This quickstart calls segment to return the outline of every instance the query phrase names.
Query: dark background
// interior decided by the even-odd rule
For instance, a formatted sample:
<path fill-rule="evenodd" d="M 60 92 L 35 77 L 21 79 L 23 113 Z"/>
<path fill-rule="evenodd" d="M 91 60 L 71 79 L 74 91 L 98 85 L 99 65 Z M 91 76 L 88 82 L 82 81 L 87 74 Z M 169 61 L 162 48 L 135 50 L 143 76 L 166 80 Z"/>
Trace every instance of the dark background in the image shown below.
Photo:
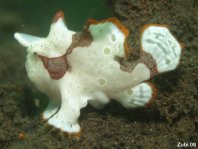
<path fill-rule="evenodd" d="M 4 149 L 28 149 L 33 148 L 41 149 L 45 148 L 53 149 L 70 148 L 75 149 L 80 148 L 87 149 L 92 148 L 105 149 L 114 148 L 118 149 L 141 148 L 175 148 L 180 142 L 198 146 L 198 40 L 198 0 L 192 0 L 108 0 L 61 0 L 63 1 L 41 0 L 36 1 L 30 0 L 0 1 L 0 148 Z M 81 111 L 80 124 L 83 129 L 83 133 L 79 139 L 73 137 L 69 138 L 63 133 L 50 127 L 40 119 L 40 115 L 47 103 L 47 97 L 39 92 L 35 88 L 26 76 L 25 68 L 26 50 L 13 39 L 14 32 L 22 32 L 39 36 L 47 36 L 52 18 L 57 10 L 64 10 L 66 23 L 69 28 L 79 32 L 88 18 L 103 19 L 107 17 L 114 16 L 121 20 L 124 25 L 129 28 L 131 33 L 129 39 L 130 43 L 133 48 L 130 63 L 133 63 L 133 56 L 139 56 L 139 35 L 141 27 L 151 23 L 166 24 L 175 36 L 184 46 L 184 50 L 180 66 L 174 71 L 157 76 L 151 80 L 158 89 L 158 96 L 151 107 L 133 110 L 127 110 L 120 105 L 114 102 L 110 103 L 103 110 L 96 110 L 89 106 L 85 108 Z"/>

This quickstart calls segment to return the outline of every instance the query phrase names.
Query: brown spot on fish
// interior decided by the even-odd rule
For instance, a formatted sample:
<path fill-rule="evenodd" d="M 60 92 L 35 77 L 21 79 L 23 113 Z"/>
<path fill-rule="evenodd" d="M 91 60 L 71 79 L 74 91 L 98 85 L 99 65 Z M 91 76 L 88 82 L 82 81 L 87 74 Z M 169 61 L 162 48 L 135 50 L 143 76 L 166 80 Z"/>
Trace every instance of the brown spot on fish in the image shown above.
<path fill-rule="evenodd" d="M 55 15 L 52 21 L 52 23 L 56 23 L 60 18 L 64 19 L 64 13 L 62 11 L 58 11 Z"/>
<path fill-rule="evenodd" d="M 66 54 L 70 54 L 73 50 L 74 48 L 79 47 L 84 47 L 88 46 L 87 47 L 92 43 L 93 39 L 93 38 L 90 33 L 87 29 L 84 29 L 82 32 L 76 33 L 72 36 L 72 42 L 68 49 L 67 50 Z"/>
<path fill-rule="evenodd" d="M 47 70 L 51 78 L 57 80 L 62 78 L 65 74 L 69 68 L 66 57 L 66 53 L 65 55 L 59 57 L 49 58 L 44 56 L 38 55 L 41 60 L 42 61 L 44 66 Z"/>

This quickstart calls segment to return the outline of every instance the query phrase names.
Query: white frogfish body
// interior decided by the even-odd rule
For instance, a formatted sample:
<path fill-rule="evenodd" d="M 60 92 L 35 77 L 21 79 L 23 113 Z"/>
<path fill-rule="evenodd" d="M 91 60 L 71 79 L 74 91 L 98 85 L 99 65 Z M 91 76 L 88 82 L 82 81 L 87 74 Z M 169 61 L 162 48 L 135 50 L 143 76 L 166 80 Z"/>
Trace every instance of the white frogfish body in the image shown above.
<path fill-rule="evenodd" d="M 88 20 L 82 31 L 77 33 L 68 29 L 64 23 L 64 14 L 60 10 L 54 17 L 49 34 L 46 38 L 42 38 L 16 32 L 14 36 L 23 46 L 27 47 L 28 55 L 27 54 L 26 68 L 28 76 L 38 89 L 49 96 L 49 104 L 43 114 L 43 118 L 47 120 L 49 124 L 71 134 L 80 132 L 80 127 L 78 123 L 78 119 L 80 115 L 80 109 L 84 107 L 89 103 L 96 108 L 101 108 L 112 99 L 117 101 L 127 108 L 136 108 L 145 106 L 151 103 L 156 94 L 155 86 L 148 82 L 144 82 L 158 74 L 176 69 L 180 60 L 182 49 L 178 42 L 170 32 L 167 27 L 155 24 L 146 26 L 142 29 L 141 36 L 141 54 L 139 59 L 130 64 L 130 69 L 125 68 L 121 61 L 126 60 L 129 55 L 131 49 L 127 41 L 129 34 L 128 30 L 120 21 L 115 18 L 110 18 L 102 21 Z"/>

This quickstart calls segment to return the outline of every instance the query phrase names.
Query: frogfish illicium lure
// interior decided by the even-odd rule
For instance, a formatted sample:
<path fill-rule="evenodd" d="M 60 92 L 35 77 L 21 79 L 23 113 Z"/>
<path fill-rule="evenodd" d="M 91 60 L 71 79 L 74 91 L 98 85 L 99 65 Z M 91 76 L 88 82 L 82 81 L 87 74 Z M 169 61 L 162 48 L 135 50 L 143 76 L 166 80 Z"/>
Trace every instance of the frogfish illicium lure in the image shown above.
<path fill-rule="evenodd" d="M 62 11 L 56 13 L 52 22 L 49 34 L 46 38 L 42 38 L 16 32 L 14 36 L 23 46 L 27 47 L 27 53 L 26 68 L 29 79 L 33 82 L 38 89 L 49 96 L 49 104 L 43 114 L 43 118 L 51 125 L 61 130 L 70 134 L 77 133 L 81 131 L 78 121 L 80 114 L 80 109 L 90 104 L 96 108 L 101 108 L 112 99 L 117 101 L 127 108 L 133 108 L 142 107 L 148 105 L 156 95 L 155 87 L 150 83 L 145 81 L 161 73 L 167 72 L 176 69 L 180 61 L 182 49 L 179 43 L 165 26 L 154 24 L 147 25 L 142 28 L 140 41 L 141 47 L 140 58 L 132 62 L 131 68 L 127 70 L 123 68 L 120 59 L 126 59 L 129 55 L 131 47 L 128 42 L 129 31 L 117 18 L 110 18 L 102 21 L 88 20 L 81 32 L 70 31 L 64 23 L 64 15 Z"/>

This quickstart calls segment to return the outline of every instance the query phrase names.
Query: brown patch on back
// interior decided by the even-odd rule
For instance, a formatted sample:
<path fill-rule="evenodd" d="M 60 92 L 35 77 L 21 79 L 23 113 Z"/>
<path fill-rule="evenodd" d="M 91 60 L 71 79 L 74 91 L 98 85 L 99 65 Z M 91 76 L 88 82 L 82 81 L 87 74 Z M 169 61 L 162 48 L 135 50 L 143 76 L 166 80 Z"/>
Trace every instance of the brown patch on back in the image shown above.
<path fill-rule="evenodd" d="M 123 58 L 116 56 L 114 59 L 119 62 L 120 66 L 120 68 L 121 70 L 126 72 L 131 73 L 135 67 L 139 62 L 140 61 L 130 62 L 127 60 Z"/>
<path fill-rule="evenodd" d="M 141 54 L 140 60 L 138 60 L 142 63 L 143 63 L 149 68 L 150 72 L 150 77 L 152 77 L 158 74 L 159 73 L 157 69 L 157 66 L 155 61 L 151 55 L 147 53 L 142 51 Z"/>
<path fill-rule="evenodd" d="M 140 59 L 132 63 L 131 62 L 127 62 L 127 61 L 121 58 L 116 57 L 115 60 L 119 61 L 120 65 L 121 63 L 120 69 L 123 71 L 130 72 L 128 73 L 132 72 L 136 65 L 140 63 L 143 63 L 149 68 L 150 72 L 150 77 L 152 77 L 160 73 L 158 72 L 157 68 L 157 65 L 155 61 L 152 56 L 152 55 L 149 54 L 145 52 L 141 49 Z M 141 36 L 142 36 L 143 33 L 148 27 L 153 26 L 165 27 L 168 28 L 168 26 L 167 25 L 153 24 L 149 24 L 144 26 L 143 26 L 140 32 Z M 129 48 L 131 47 L 127 48 L 125 49 L 131 49 Z M 139 41 L 141 42 L 141 40 Z M 127 41 L 126 43 L 128 43 Z M 141 45 L 141 43 L 139 44 Z"/>
<path fill-rule="evenodd" d="M 82 32 L 76 33 L 72 36 L 72 42 L 70 46 L 67 50 L 66 54 L 70 54 L 72 52 L 74 48 L 79 47 L 83 47 L 88 46 L 92 43 L 93 39 L 93 38 L 90 33 L 87 29 L 84 29 Z"/>
<path fill-rule="evenodd" d="M 72 52 L 74 48 L 78 47 L 82 47 L 89 46 L 93 40 L 92 36 L 91 35 L 87 30 L 83 30 L 83 32 L 78 33 L 74 34 L 72 38 L 72 42 L 70 46 L 66 51 L 67 51 L 66 54 L 62 55 L 63 56 L 50 58 L 44 56 L 38 55 L 40 59 L 41 59 L 51 78 L 56 80 L 61 79 L 70 68 L 67 62 L 66 56 Z"/>
<path fill-rule="evenodd" d="M 38 55 L 39 57 L 42 61 L 44 65 L 44 66 L 47 70 L 51 78 L 57 80 L 63 77 L 67 71 L 69 67 L 68 66 L 66 58 L 66 54 L 64 55 L 59 57 L 49 58 L 44 56 Z"/>
<path fill-rule="evenodd" d="M 139 63 L 142 63 L 146 65 L 150 71 L 150 78 L 160 73 L 158 72 L 157 67 L 157 66 L 155 61 L 151 55 L 143 51 L 141 51 L 141 54 L 139 59 L 133 62 L 128 61 L 128 60 L 118 57 L 118 56 L 114 58 L 115 60 L 119 62 L 120 66 L 120 68 L 121 70 L 126 72 L 131 73 L 134 69 Z"/>

